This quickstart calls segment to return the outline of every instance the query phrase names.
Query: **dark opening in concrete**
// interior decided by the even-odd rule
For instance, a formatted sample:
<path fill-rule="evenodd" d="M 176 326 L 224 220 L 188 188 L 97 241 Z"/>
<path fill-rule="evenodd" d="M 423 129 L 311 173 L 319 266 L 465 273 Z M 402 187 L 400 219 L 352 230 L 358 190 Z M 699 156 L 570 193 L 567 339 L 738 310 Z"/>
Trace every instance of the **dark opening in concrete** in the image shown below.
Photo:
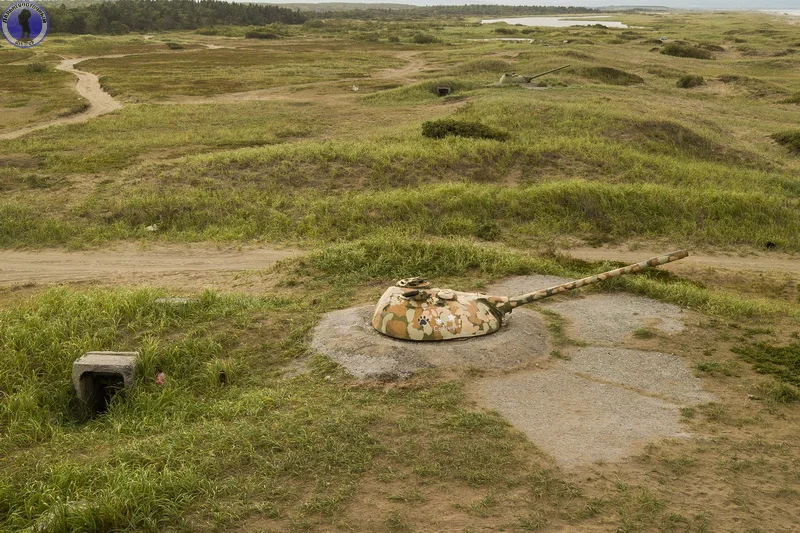
<path fill-rule="evenodd" d="M 437 89 L 437 95 L 441 97 L 446 96 L 448 96 L 451 92 L 451 87 L 449 86 L 438 86 Z"/>
<path fill-rule="evenodd" d="M 86 372 L 81 377 L 81 384 L 87 394 L 87 404 L 94 413 L 102 413 L 107 412 L 112 399 L 119 391 L 123 389 L 125 384 L 123 375 L 119 373 L 91 372 Z"/>

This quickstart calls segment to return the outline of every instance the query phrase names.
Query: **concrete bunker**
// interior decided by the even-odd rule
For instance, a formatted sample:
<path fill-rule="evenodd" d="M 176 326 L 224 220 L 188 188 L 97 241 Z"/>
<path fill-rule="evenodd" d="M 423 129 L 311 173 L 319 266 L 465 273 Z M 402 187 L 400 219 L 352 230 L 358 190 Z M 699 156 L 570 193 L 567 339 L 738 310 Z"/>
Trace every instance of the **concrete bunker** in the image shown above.
<path fill-rule="evenodd" d="M 132 387 L 134 381 L 135 365 L 139 355 L 138 352 L 88 352 L 73 363 L 72 378 L 78 398 L 94 413 L 106 412 L 112 399 L 121 391 Z"/>

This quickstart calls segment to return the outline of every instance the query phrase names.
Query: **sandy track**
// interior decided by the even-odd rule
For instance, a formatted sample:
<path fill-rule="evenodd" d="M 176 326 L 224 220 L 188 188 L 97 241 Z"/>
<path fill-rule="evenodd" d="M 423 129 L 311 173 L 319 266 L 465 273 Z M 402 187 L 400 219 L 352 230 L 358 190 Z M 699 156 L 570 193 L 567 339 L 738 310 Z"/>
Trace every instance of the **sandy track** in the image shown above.
<path fill-rule="evenodd" d="M 58 125 L 85 122 L 92 118 L 115 111 L 122 108 L 122 104 L 116 100 L 102 89 L 97 75 L 74 68 L 77 63 L 93 59 L 126 57 L 124 55 L 99 56 L 65 59 L 57 65 L 56 69 L 74 74 L 78 79 L 76 86 L 76 91 L 89 102 L 89 107 L 86 111 L 65 117 L 58 118 L 37 124 L 30 125 L 12 132 L 0 134 L 0 139 L 6 140 L 17 138 L 32 132 Z"/>
<path fill-rule="evenodd" d="M 66 59 L 57 65 L 56 69 L 71 73 L 77 76 L 76 91 L 89 102 L 89 107 L 86 111 L 65 117 L 58 118 L 27 126 L 17 130 L 0 134 L 0 141 L 18 138 L 32 132 L 63 124 L 81 123 L 95 117 L 121 109 L 124 106 L 101 88 L 98 75 L 75 68 L 75 64 L 94 59 L 104 59 L 125 57 L 133 54 L 118 54 L 116 55 L 94 56 Z M 171 98 L 166 101 L 154 102 L 168 105 L 177 104 L 228 104 L 261 100 L 300 100 L 286 96 L 287 90 L 339 84 L 343 82 L 359 82 L 366 78 L 344 78 L 336 80 L 331 80 L 233 93 L 227 93 L 205 97 L 184 96 Z M 422 60 L 415 58 L 416 52 L 403 52 L 396 57 L 410 61 L 406 66 L 399 68 L 391 68 L 378 71 L 371 77 L 374 79 L 406 79 L 419 73 L 426 63 Z M 234 47 L 203 43 L 199 43 L 207 49 L 214 50 Z M 152 39 L 152 35 L 145 35 L 144 40 Z M 184 53 L 190 53 L 196 50 L 188 50 Z"/>
<path fill-rule="evenodd" d="M 79 281 L 100 281 L 121 280 L 128 281 L 156 276 L 170 276 L 175 274 L 209 276 L 214 273 L 264 269 L 281 259 L 297 255 L 300 251 L 289 249 L 211 250 L 198 247 L 160 247 L 150 250 L 141 250 L 133 246 L 125 246 L 115 250 L 80 252 L 53 251 L 29 252 L 0 251 L 0 286 L 18 285 L 28 283 L 44 284 Z"/>
<path fill-rule="evenodd" d="M 32 282 L 42 284 L 78 281 L 129 281 L 144 277 L 152 279 L 162 276 L 190 275 L 196 278 L 213 277 L 213 273 L 242 271 L 263 269 L 280 259 L 297 255 L 300 251 L 289 249 L 268 249 L 226 250 L 210 249 L 205 246 L 160 246 L 150 250 L 142 250 L 130 244 L 109 250 L 72 252 L 60 250 L 51 250 L 35 252 L 19 251 L 0 251 L 0 287 Z M 800 260 L 785 256 L 756 255 L 745 257 L 693 254 L 686 259 L 660 267 L 681 274 L 704 268 L 744 272 L 777 272 L 800 276 Z M 572 248 L 568 253 L 576 258 L 594 261 L 609 260 L 633 263 L 659 254 L 664 251 L 639 250 L 633 251 L 598 248 Z"/>
<path fill-rule="evenodd" d="M 703 268 L 749 272 L 775 272 L 795 274 L 800 275 L 800 258 L 794 258 L 785 254 L 775 253 L 755 254 L 746 256 L 695 254 L 690 251 L 690 255 L 683 260 L 658 267 L 661 269 L 670 270 L 678 274 L 687 270 L 693 270 Z M 566 253 L 574 258 L 589 261 L 599 261 L 606 260 L 632 263 L 660 255 L 669 250 L 623 250 L 611 248 L 592 248 L 581 247 L 569 249 Z"/>

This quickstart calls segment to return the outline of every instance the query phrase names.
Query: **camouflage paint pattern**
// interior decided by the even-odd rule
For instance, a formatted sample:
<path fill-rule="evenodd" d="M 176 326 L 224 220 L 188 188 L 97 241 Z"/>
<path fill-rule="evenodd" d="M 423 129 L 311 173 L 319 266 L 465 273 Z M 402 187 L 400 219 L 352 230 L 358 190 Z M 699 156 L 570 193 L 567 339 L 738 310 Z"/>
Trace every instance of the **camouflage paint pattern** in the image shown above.
<path fill-rule="evenodd" d="M 500 329 L 505 314 L 522 305 L 612 278 L 668 263 L 688 256 L 688 252 L 681 250 L 600 274 L 515 297 L 488 296 L 481 293 L 458 292 L 447 289 L 432 288 L 427 279 L 418 277 L 402 279 L 386 290 L 377 304 L 372 323 L 373 327 L 381 333 L 399 339 L 418 341 L 434 341 L 487 335 Z"/>

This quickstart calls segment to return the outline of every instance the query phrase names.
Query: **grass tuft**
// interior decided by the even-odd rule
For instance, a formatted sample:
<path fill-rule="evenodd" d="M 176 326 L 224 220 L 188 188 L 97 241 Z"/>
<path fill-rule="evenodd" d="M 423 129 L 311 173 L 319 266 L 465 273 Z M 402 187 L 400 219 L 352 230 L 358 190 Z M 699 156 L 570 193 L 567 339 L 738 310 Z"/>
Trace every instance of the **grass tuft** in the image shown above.
<path fill-rule="evenodd" d="M 775 376 L 782 381 L 795 386 L 800 386 L 800 343 L 794 343 L 783 346 L 777 346 L 765 343 L 755 343 L 748 345 L 732 347 L 733 352 L 738 354 L 745 360 L 753 364 L 754 369 L 759 373 L 770 374 Z"/>
<path fill-rule="evenodd" d="M 691 88 L 703 85 L 706 83 L 703 77 L 698 75 L 688 75 L 681 77 L 676 83 L 677 88 Z"/>
<path fill-rule="evenodd" d="M 618 85 L 623 86 L 644 83 L 644 79 L 637 75 L 633 74 L 611 67 L 586 67 L 577 69 L 577 73 L 589 78 L 594 79 L 612 85 Z"/>
<path fill-rule="evenodd" d="M 710 60 L 714 58 L 713 54 L 708 50 L 695 46 L 677 43 L 670 43 L 661 48 L 660 53 L 663 54 L 677 57 L 692 58 L 697 59 Z"/>
<path fill-rule="evenodd" d="M 442 119 L 434 121 L 427 121 L 422 124 L 422 136 L 430 138 L 439 139 L 449 136 L 457 136 L 471 138 L 489 139 L 502 141 L 508 138 L 508 133 L 504 131 L 476 122 L 454 120 L 450 119 Z"/>
<path fill-rule="evenodd" d="M 800 154 L 800 130 L 791 130 L 776 133 L 771 136 L 777 143 L 788 148 L 791 152 Z"/>

